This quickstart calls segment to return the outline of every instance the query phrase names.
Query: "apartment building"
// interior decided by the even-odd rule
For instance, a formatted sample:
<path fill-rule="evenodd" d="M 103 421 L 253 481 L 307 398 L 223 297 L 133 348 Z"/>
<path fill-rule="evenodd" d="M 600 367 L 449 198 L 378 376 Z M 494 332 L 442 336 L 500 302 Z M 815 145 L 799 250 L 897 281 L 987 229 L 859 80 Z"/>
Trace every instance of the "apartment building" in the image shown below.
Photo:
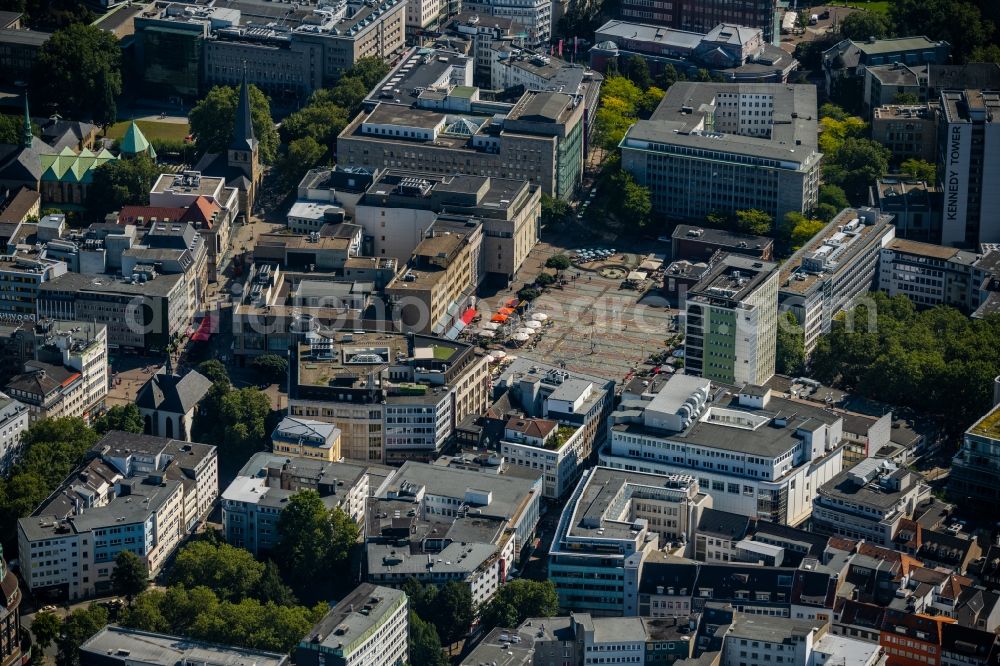
<path fill-rule="evenodd" d="M 443 217 L 442 225 L 446 220 L 466 217 L 481 224 L 483 235 L 477 268 L 479 275 L 498 274 L 511 280 L 537 241 L 539 232 L 541 190 L 526 181 L 475 175 L 436 175 L 431 173 L 386 170 L 370 186 L 355 208 L 355 222 L 364 229 L 364 245 L 370 255 L 377 258 L 390 257 L 402 263 L 407 261 L 438 219 Z"/>
<path fill-rule="evenodd" d="M 355 332 L 349 333 L 316 333 L 294 347 L 291 363 L 289 405 L 290 415 L 335 424 L 341 431 L 341 452 L 346 458 L 375 462 L 435 458 L 453 437 L 455 425 L 471 414 L 480 414 L 486 408 L 488 397 L 488 359 L 470 345 L 437 337 L 413 334 Z"/>
<path fill-rule="evenodd" d="M 640 562 L 670 541 L 689 541 L 702 511 L 712 506 L 712 499 L 704 493 L 695 477 L 687 474 L 663 475 L 643 473 L 632 470 L 598 467 L 587 470 L 562 511 L 549 554 L 548 577 L 556 585 L 561 608 L 577 612 L 587 612 L 597 615 L 635 615 L 638 601 L 637 594 L 626 594 L 627 561 Z"/>
<path fill-rule="evenodd" d="M 797 318 L 804 331 L 804 348 L 807 355 L 811 353 L 821 335 L 830 331 L 833 319 L 840 311 L 850 309 L 856 298 L 872 290 L 878 284 L 876 279 L 882 249 L 895 238 L 895 230 L 891 217 L 871 208 L 844 209 L 819 233 L 781 265 L 778 292 L 779 306 L 782 312 L 791 311 Z"/>
<path fill-rule="evenodd" d="M 968 501 L 993 501 L 1000 496 L 1000 406 L 995 406 L 965 431 L 961 447 L 952 461 L 952 471 L 949 477 L 949 491 L 957 498 L 962 498 Z"/>
<path fill-rule="evenodd" d="M 775 28 L 777 5 L 775 0 L 750 0 L 740 3 L 733 3 L 720 0 L 625 0 L 619 10 L 622 19 L 628 21 L 655 24 L 686 31 L 706 33 L 721 22 L 759 29 L 763 32 L 764 38 L 767 42 L 775 42 L 778 38 Z"/>
<path fill-rule="evenodd" d="M 568 371 L 531 360 L 516 359 L 495 381 L 494 393 L 498 404 L 509 405 L 507 410 L 492 409 L 504 421 L 501 427 L 498 449 L 509 464 L 529 470 L 543 472 L 545 497 L 553 499 L 561 498 L 574 486 L 583 468 L 607 439 L 607 420 L 612 408 L 615 393 L 613 381 Z"/>
<path fill-rule="evenodd" d="M 27 429 L 30 423 L 30 408 L 23 403 L 4 394 L 0 393 L 0 476 L 5 476 L 12 466 L 18 462 L 23 451 L 22 433 Z"/>
<path fill-rule="evenodd" d="M 582 81 L 579 88 L 556 91 L 527 90 L 514 104 L 481 101 L 479 89 L 471 86 L 472 64 L 466 57 L 462 63 L 454 63 L 454 54 L 430 49 L 412 50 L 365 101 L 365 110 L 338 135 L 337 151 L 340 164 L 371 169 L 393 168 L 440 174 L 463 174 L 529 181 L 548 195 L 568 198 L 582 178 L 586 88 L 590 83 Z"/>
<path fill-rule="evenodd" d="M 1000 179 L 1000 161 L 996 160 L 998 142 L 1000 138 L 1000 125 L 993 122 L 1000 112 L 1000 93 L 975 90 L 956 91 L 946 90 L 941 93 L 938 132 L 938 181 L 943 193 L 942 233 L 941 244 L 974 249 L 982 243 L 994 243 L 1000 241 L 1000 224 L 993 213 L 1000 201 L 1000 192 L 991 185 Z"/>
<path fill-rule="evenodd" d="M 410 579 L 441 585 L 449 581 L 459 581 L 469 587 L 474 607 L 480 608 L 491 599 L 510 576 L 518 555 L 534 534 L 539 518 L 542 479 L 509 474 L 491 474 L 448 466 L 406 462 L 393 477 L 376 490 L 368 508 L 365 551 L 365 577 L 368 582 L 398 587 Z"/>
<path fill-rule="evenodd" d="M 864 66 L 864 108 L 868 113 L 881 106 L 896 104 L 899 95 L 914 95 L 919 104 L 936 103 L 939 99 L 942 90 L 964 90 L 971 89 L 994 90 L 1000 87 L 1000 65 L 993 63 L 966 63 L 961 65 L 933 64 L 907 64 L 902 61 L 888 64 Z"/>
<path fill-rule="evenodd" d="M 293 417 L 285 417 L 271 433 L 272 451 L 277 454 L 298 458 L 316 459 L 331 462 L 341 460 L 341 431 L 335 426 L 328 423 Z"/>
<path fill-rule="evenodd" d="M 732 384 L 763 384 L 773 376 L 775 368 L 775 347 L 778 313 L 778 277 L 777 264 L 728 253 L 712 264 L 697 283 L 688 291 L 685 303 L 685 370 L 687 374 Z"/>
<path fill-rule="evenodd" d="M 182 2 L 165 2 L 144 11 L 134 18 L 136 57 L 134 66 L 145 96 L 193 100 L 214 85 L 239 85 L 245 71 L 248 81 L 262 90 L 278 104 L 302 103 L 317 89 L 333 86 L 342 73 L 364 57 L 389 58 L 404 47 L 407 3 L 396 0 L 377 2 L 352 1 L 291 8 L 243 2 L 231 3 L 224 7 Z"/>
<path fill-rule="evenodd" d="M 64 262 L 48 257 L 44 250 L 22 248 L 12 251 L 8 244 L 9 254 L 0 257 L 0 311 L 8 316 L 31 319 L 36 313 L 38 295 L 42 285 L 65 274 L 68 269 Z"/>
<path fill-rule="evenodd" d="M 892 297 L 903 293 L 918 306 L 927 307 L 946 305 L 968 312 L 976 311 L 981 302 L 981 289 L 984 281 L 990 273 L 977 266 L 983 255 L 950 247 L 895 238 L 882 248 L 878 273 L 878 288 Z"/>
<path fill-rule="evenodd" d="M 18 519 L 18 549 L 24 578 L 33 593 L 50 592 L 72 601 L 111 592 L 115 557 L 125 549 L 141 557 L 151 576 L 155 576 L 183 539 L 208 514 L 218 495 L 218 461 L 215 446 L 112 431 L 105 435 L 92 449 L 86 461 L 29 517 Z"/>
<path fill-rule="evenodd" d="M 304 666 L 351 666 L 363 664 L 367 666 L 402 666 L 408 662 L 408 644 L 409 632 L 407 595 L 401 591 L 381 586 L 363 583 L 335 605 L 304 638 L 295 649 L 295 663 Z"/>
<path fill-rule="evenodd" d="M 817 147 L 816 87 L 802 84 L 681 82 L 671 87 L 650 118 L 636 122 L 622 140 L 622 168 L 651 190 L 653 210 L 669 219 L 702 221 L 710 213 L 730 213 L 743 209 L 760 209 L 779 220 L 789 211 L 805 213 L 817 204 L 821 156 Z"/>
<path fill-rule="evenodd" d="M 82 643 L 79 649 L 80 666 L 155 666 L 166 661 L 173 663 L 253 663 L 259 666 L 289 666 L 289 655 L 198 641 L 187 638 L 149 632 L 109 624 Z"/>
<path fill-rule="evenodd" d="M 657 393 L 623 401 L 612 417 L 610 444 L 600 452 L 600 463 L 617 469 L 634 470 L 650 474 L 686 474 L 696 476 L 701 491 L 713 497 L 713 508 L 786 525 L 798 525 L 810 517 L 818 488 L 841 472 L 843 453 L 843 417 L 820 407 L 771 395 L 770 389 L 751 386 L 714 390 L 708 380 L 675 374 Z"/>
<path fill-rule="evenodd" d="M 90 275 L 67 273 L 42 285 L 37 304 L 39 318 L 88 321 L 107 326 L 107 344 L 110 349 L 129 348 L 164 352 L 174 335 L 183 333 L 191 323 L 196 307 L 186 274 L 159 274 L 152 266 L 139 266 L 127 279 L 109 275 Z"/>
<path fill-rule="evenodd" d="M 273 551 L 279 542 L 278 522 L 282 511 L 291 496 L 303 490 L 317 491 L 328 511 L 338 507 L 361 527 L 365 523 L 365 503 L 370 491 L 369 479 L 366 467 L 351 463 L 301 458 L 291 458 L 281 453 L 260 452 L 253 455 L 221 495 L 222 521 L 226 542 L 248 550 L 256 556 Z"/>
<path fill-rule="evenodd" d="M 948 64 L 952 46 L 946 41 L 934 41 L 924 36 L 902 36 L 892 38 L 878 39 L 870 38 L 862 42 L 844 39 L 822 53 L 821 64 L 825 74 L 826 84 L 826 94 L 830 94 L 834 86 L 844 79 L 863 77 L 865 68 L 872 66 L 889 65 L 899 63 L 912 66 Z"/>
<path fill-rule="evenodd" d="M 882 459 L 872 458 L 861 462 L 820 486 L 813 500 L 813 529 L 819 533 L 857 539 L 884 546 L 891 546 L 902 520 L 911 518 L 918 504 L 930 496 L 930 487 L 924 483 L 920 475 Z"/>

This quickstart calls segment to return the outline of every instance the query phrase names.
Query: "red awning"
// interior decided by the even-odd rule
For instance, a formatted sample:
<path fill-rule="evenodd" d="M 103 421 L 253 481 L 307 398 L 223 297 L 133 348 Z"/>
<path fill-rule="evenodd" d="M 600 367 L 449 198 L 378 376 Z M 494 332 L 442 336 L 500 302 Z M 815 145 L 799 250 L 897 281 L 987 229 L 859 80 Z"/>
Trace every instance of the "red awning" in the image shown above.
<path fill-rule="evenodd" d="M 475 308 L 469 308 L 461 315 L 461 320 L 463 324 L 468 325 L 472 320 L 476 316 L 477 312 Z"/>
<path fill-rule="evenodd" d="M 509 317 L 508 315 L 499 313 L 492 316 L 491 321 L 498 323 L 504 323 Z"/>
<path fill-rule="evenodd" d="M 519 300 L 518 298 L 512 298 L 506 303 L 507 307 L 512 308 L 514 308 L 518 306 Z"/>
<path fill-rule="evenodd" d="M 213 326 L 213 317 L 205 317 L 200 324 L 198 328 L 191 337 L 191 340 L 196 341 L 206 341 L 211 338 Z"/>

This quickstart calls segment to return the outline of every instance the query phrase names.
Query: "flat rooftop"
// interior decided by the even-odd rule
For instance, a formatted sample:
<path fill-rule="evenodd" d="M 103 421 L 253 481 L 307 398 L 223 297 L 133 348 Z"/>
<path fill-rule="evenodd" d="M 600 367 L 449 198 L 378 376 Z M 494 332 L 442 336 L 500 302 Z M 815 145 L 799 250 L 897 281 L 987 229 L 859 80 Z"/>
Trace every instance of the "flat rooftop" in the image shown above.
<path fill-rule="evenodd" d="M 288 655 L 267 652 L 232 646 L 220 645 L 192 640 L 187 638 L 166 635 L 109 625 L 83 643 L 79 650 L 105 663 L 112 662 L 148 666 L 174 664 L 188 664 L 201 663 L 216 666 L 283 666 L 289 662 Z"/>
<path fill-rule="evenodd" d="M 381 624 L 386 616 L 395 610 L 400 603 L 405 604 L 405 592 L 390 588 L 363 583 L 338 602 L 305 637 L 300 644 L 306 646 L 313 643 L 318 643 L 328 648 L 344 647 L 362 639 L 365 634 Z"/>
<path fill-rule="evenodd" d="M 1000 405 L 996 406 L 968 429 L 968 433 L 973 435 L 1000 440 Z"/>
<path fill-rule="evenodd" d="M 778 265 L 776 263 L 736 254 L 727 254 L 710 267 L 708 271 L 689 291 L 688 299 L 724 300 L 734 303 L 742 301 L 748 297 L 773 274 Z"/>
<path fill-rule="evenodd" d="M 678 82 L 670 88 L 649 120 L 640 120 L 631 127 L 622 142 L 622 147 L 653 149 L 646 145 L 652 143 L 676 148 L 699 149 L 753 157 L 775 168 L 800 170 L 819 159 L 817 139 L 817 95 L 815 86 L 803 84 Z M 717 131 L 709 122 L 715 111 L 717 97 L 721 95 L 768 95 L 771 99 L 773 111 L 770 138 Z"/>
<path fill-rule="evenodd" d="M 416 103 L 420 93 L 429 88 L 448 84 L 455 69 L 464 69 L 471 62 L 470 57 L 456 52 L 422 47 L 413 47 L 402 57 L 398 63 L 369 93 L 365 99 L 365 104 L 370 107 L 380 103 L 400 105 L 408 107 Z"/>
<path fill-rule="evenodd" d="M 119 294 L 129 296 L 146 296 L 162 297 L 170 294 L 184 277 L 184 274 L 157 274 L 155 278 L 142 282 L 133 283 L 129 280 L 110 275 L 94 275 L 68 272 L 39 285 L 42 291 L 90 292 Z"/>
<path fill-rule="evenodd" d="M 779 290 L 783 293 L 806 294 L 816 288 L 832 274 L 852 268 L 853 259 L 876 243 L 891 229 L 893 216 L 872 212 L 849 208 L 840 212 L 823 229 L 781 265 Z"/>
<path fill-rule="evenodd" d="M 885 249 L 907 254 L 970 265 L 975 264 L 979 255 L 972 252 L 951 247 L 899 238 L 895 238 L 886 245 Z"/>
<path fill-rule="evenodd" d="M 941 92 L 941 104 L 947 123 L 971 123 L 979 119 L 989 124 L 995 121 L 1000 122 L 1000 92 L 991 92 L 969 89 L 971 90 L 957 91 L 950 90 Z"/>
<path fill-rule="evenodd" d="M 704 243 L 730 247 L 737 249 L 746 248 L 765 248 L 773 245 L 773 238 L 740 233 L 727 230 L 683 224 L 678 224 L 671 236 L 674 241 L 680 241 Z"/>

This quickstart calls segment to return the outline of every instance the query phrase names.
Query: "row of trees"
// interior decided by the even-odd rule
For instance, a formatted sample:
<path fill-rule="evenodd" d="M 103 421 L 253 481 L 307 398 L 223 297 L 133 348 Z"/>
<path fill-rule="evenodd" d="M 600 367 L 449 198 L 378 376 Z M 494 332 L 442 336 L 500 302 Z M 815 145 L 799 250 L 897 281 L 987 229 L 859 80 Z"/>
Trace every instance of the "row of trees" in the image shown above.
<path fill-rule="evenodd" d="M 941 307 L 919 311 L 910 299 L 904 296 L 891 297 L 875 292 L 869 301 L 838 317 L 830 334 L 821 338 L 810 360 L 811 375 L 818 380 L 848 389 L 865 396 L 932 414 L 940 414 L 947 427 L 954 433 L 959 432 L 991 406 L 993 380 L 1000 372 L 1000 316 L 991 315 L 983 319 L 971 319 L 955 308 Z"/>
<path fill-rule="evenodd" d="M 367 93 L 389 72 L 389 66 L 380 58 L 372 56 L 360 59 L 338 82 L 335 87 L 316 91 L 306 106 L 287 117 L 282 124 L 280 133 L 285 149 L 275 166 L 285 188 L 294 187 L 308 170 L 334 154 L 337 136 L 347 125 L 352 117 L 357 114 Z"/>
<path fill-rule="evenodd" d="M 632 124 L 640 117 L 648 117 L 660 102 L 664 95 L 664 90 L 654 86 L 640 87 L 627 77 L 618 75 L 610 75 L 605 80 L 601 90 L 600 107 L 595 116 L 594 139 L 595 144 L 610 152 L 615 150 Z"/>

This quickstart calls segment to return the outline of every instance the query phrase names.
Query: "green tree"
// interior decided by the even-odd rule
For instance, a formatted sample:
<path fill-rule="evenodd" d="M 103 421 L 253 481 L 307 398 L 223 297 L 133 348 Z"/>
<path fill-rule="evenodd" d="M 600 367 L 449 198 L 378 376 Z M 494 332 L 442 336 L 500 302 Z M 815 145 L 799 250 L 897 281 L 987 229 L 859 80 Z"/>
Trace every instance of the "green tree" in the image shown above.
<path fill-rule="evenodd" d="M 805 368 L 804 339 L 804 332 L 793 313 L 787 311 L 779 321 L 776 338 L 776 369 L 778 373 L 795 377 L 801 375 Z"/>
<path fill-rule="evenodd" d="M 36 614 L 31 626 L 31 632 L 34 637 L 35 644 L 39 649 L 43 651 L 49 647 L 58 637 L 61 631 L 62 621 L 58 615 L 50 611 L 44 611 Z"/>
<path fill-rule="evenodd" d="M 825 223 L 818 219 L 811 219 L 795 211 L 791 211 L 784 216 L 782 227 L 782 237 L 785 238 L 793 252 L 803 246 L 824 228 Z"/>
<path fill-rule="evenodd" d="M 108 614 L 106 608 L 93 604 L 86 609 L 78 609 L 73 611 L 63 620 L 61 634 L 57 642 L 58 652 L 56 659 L 57 666 L 80 666 L 79 647 L 88 639 L 102 629 L 108 624 Z"/>
<path fill-rule="evenodd" d="M 209 587 L 221 600 L 238 601 L 249 596 L 254 596 L 254 591 L 261 581 L 265 570 L 265 565 L 255 560 L 249 551 L 224 543 L 215 543 L 202 540 L 193 541 L 180 550 L 170 571 L 169 579 L 172 585 L 182 585 L 189 589 L 201 586 Z"/>
<path fill-rule="evenodd" d="M 288 360 L 283 356 L 275 354 L 264 354 L 254 358 L 251 363 L 251 367 L 273 381 L 279 381 L 286 377 L 288 369 Z"/>
<path fill-rule="evenodd" d="M 664 90 L 655 86 L 651 86 L 645 90 L 637 106 L 637 114 L 644 118 L 648 118 L 656 109 L 662 100 L 665 94 Z"/>
<path fill-rule="evenodd" d="M 535 278 L 535 283 L 544 287 L 552 284 L 556 282 L 556 277 L 551 274 L 547 273 L 541 273 Z"/>
<path fill-rule="evenodd" d="M 189 123 L 191 132 L 196 140 L 196 147 L 200 153 L 225 153 L 231 141 L 235 125 L 235 117 L 238 104 L 239 92 L 237 87 L 215 86 L 209 92 L 189 113 Z M 276 159 L 279 140 L 271 115 L 268 99 L 255 85 L 249 85 L 250 103 L 253 129 L 259 144 L 260 159 L 265 163 L 271 163 Z"/>
<path fill-rule="evenodd" d="M 553 268 L 557 270 L 565 270 L 571 267 L 570 259 L 564 254 L 560 254 L 556 254 L 548 258 L 545 263 L 545 266 L 549 268 Z"/>
<path fill-rule="evenodd" d="M 827 102 L 820 106 L 819 111 L 819 116 L 821 119 L 828 118 L 839 121 L 844 121 L 851 117 L 844 109 L 832 103 Z"/>
<path fill-rule="evenodd" d="M 559 610 L 558 596 L 554 584 L 548 580 L 542 582 L 525 579 L 517 579 L 502 586 L 499 591 L 486 606 L 482 613 L 482 623 L 486 627 L 516 628 L 528 617 L 547 617 L 557 615 Z"/>
<path fill-rule="evenodd" d="M 474 618 L 474 611 L 471 591 L 468 585 L 455 581 L 450 581 L 441 587 L 437 595 L 430 619 L 438 630 L 438 634 L 446 644 L 450 645 L 467 635 L 470 626 Z"/>
<path fill-rule="evenodd" d="M 612 187 L 617 194 L 612 203 L 616 213 L 621 220 L 636 228 L 641 229 L 649 223 L 652 210 L 651 192 L 648 188 L 637 183 L 629 172 L 622 170 L 612 176 Z"/>
<path fill-rule="evenodd" d="M 409 602 L 409 607 L 422 617 L 430 618 L 432 614 L 435 602 L 438 592 L 437 586 L 430 584 L 424 584 L 415 578 L 411 577 L 406 579 L 402 585 L 402 589 L 407 595 Z"/>
<path fill-rule="evenodd" d="M 854 116 L 849 116 L 843 120 L 837 120 L 831 117 L 822 118 L 820 122 L 820 132 L 818 143 L 820 150 L 827 155 L 828 159 L 836 159 L 837 153 L 848 138 L 865 136 L 867 129 L 867 125 L 861 118 Z"/>
<path fill-rule="evenodd" d="M 920 103 L 917 95 L 911 92 L 898 92 L 893 99 L 893 104 L 902 105 L 916 105 Z"/>
<path fill-rule="evenodd" d="M 120 210 L 123 205 L 149 205 L 149 192 L 162 171 L 152 158 L 143 154 L 128 159 L 110 160 L 99 166 L 93 172 L 93 180 L 88 190 L 86 205 L 89 213 L 94 217 L 99 219 L 110 212 Z"/>
<path fill-rule="evenodd" d="M 22 142 L 23 122 L 23 116 L 0 114 L 0 144 L 11 144 L 18 145 Z M 40 129 L 35 122 L 31 122 L 32 132 L 33 136 L 40 136 Z"/>
<path fill-rule="evenodd" d="M 925 160 L 915 158 L 911 158 L 903 161 L 900 166 L 901 171 L 905 174 L 915 179 L 924 181 L 932 185 L 936 183 L 936 165 Z"/>
<path fill-rule="evenodd" d="M 345 78 L 359 78 L 361 81 L 366 91 L 374 88 L 390 71 L 390 66 L 383 58 L 376 56 L 368 56 L 358 59 L 354 64 L 345 74 Z"/>
<path fill-rule="evenodd" d="M 1000 64 L 1000 45 L 991 43 L 986 45 L 975 47 L 970 54 L 969 61 L 979 63 L 989 63 Z"/>
<path fill-rule="evenodd" d="M 843 188 L 850 200 L 860 204 L 867 200 L 868 187 L 888 172 L 890 151 L 873 140 L 852 137 L 845 140 L 833 159 L 825 165 L 824 174 L 827 181 Z"/>
<path fill-rule="evenodd" d="M 887 16 L 880 13 L 865 11 L 855 11 L 843 18 L 840 24 L 840 31 L 846 38 L 858 41 L 863 41 L 871 37 L 878 39 L 886 38 L 891 32 L 891 26 Z"/>
<path fill-rule="evenodd" d="M 366 87 L 360 78 L 347 76 L 342 78 L 334 88 L 317 91 L 315 99 L 325 104 L 331 104 L 345 110 L 349 115 L 358 111 L 370 88 Z"/>
<path fill-rule="evenodd" d="M 819 202 L 833 206 L 839 211 L 845 208 L 850 207 L 850 203 L 843 189 L 833 184 L 822 184 L 819 189 Z"/>
<path fill-rule="evenodd" d="M 419 615 L 411 609 L 409 613 L 409 663 L 424 666 L 448 666 L 449 662 L 443 653 L 440 639 L 434 625 L 421 619 Z"/>
<path fill-rule="evenodd" d="M 265 424 L 271 410 L 270 399 L 254 387 L 228 391 L 222 398 L 216 418 L 221 430 L 220 440 L 224 448 L 230 455 L 239 457 L 262 449 L 266 440 L 267 434 Z"/>
<path fill-rule="evenodd" d="M 281 576 L 280 569 L 272 560 L 268 560 L 265 564 L 264 572 L 259 583 L 254 590 L 254 596 L 264 603 L 271 602 L 279 605 L 292 606 L 297 604 L 297 600 L 292 589 L 285 584 Z"/>
<path fill-rule="evenodd" d="M 763 211 L 755 209 L 736 210 L 736 228 L 741 232 L 756 235 L 768 235 L 771 233 L 774 221 L 770 215 Z"/>
<path fill-rule="evenodd" d="M 142 416 L 135 404 L 131 403 L 124 405 L 116 405 L 111 407 L 93 421 L 93 427 L 96 432 L 101 435 L 113 430 L 121 431 L 139 434 L 144 431 L 144 424 Z"/>
<path fill-rule="evenodd" d="M 328 509 L 316 491 L 305 490 L 294 494 L 281 512 L 278 523 L 279 544 L 278 549 L 279 561 L 288 580 L 299 597 L 306 599 L 323 598 L 330 589 L 316 579 L 314 572 L 319 567 L 332 571 L 342 570 L 347 565 L 351 549 L 358 540 L 359 528 L 350 517 L 338 508 Z"/>
<path fill-rule="evenodd" d="M 281 179 L 283 186 L 288 189 L 295 188 L 299 183 L 307 171 L 319 164 L 328 150 L 309 135 L 292 141 L 285 152 L 279 159 L 275 168 Z"/>
<path fill-rule="evenodd" d="M 211 359 L 202 362 L 198 366 L 198 372 L 214 383 L 222 382 L 226 384 L 230 383 L 228 372 L 225 365 L 216 359 Z"/>
<path fill-rule="evenodd" d="M 310 104 L 286 117 L 281 126 L 280 133 L 282 140 L 287 144 L 299 139 L 311 138 L 326 149 L 333 147 L 340 132 L 345 128 L 349 121 L 347 110 L 343 107 L 333 103 L 325 102 L 311 102 Z M 317 91 L 317 95 L 325 91 Z"/>
<path fill-rule="evenodd" d="M 647 62 L 642 56 L 636 55 L 630 55 L 625 61 L 623 69 L 628 79 L 632 81 L 640 90 L 644 90 L 650 87 L 653 83 Z"/>
<path fill-rule="evenodd" d="M 524 286 L 517 292 L 517 296 L 520 300 L 529 302 L 534 300 L 540 296 L 541 294 L 540 290 L 531 286 Z"/>
<path fill-rule="evenodd" d="M 55 106 L 64 116 L 91 119 L 105 128 L 116 120 L 115 99 L 122 93 L 122 53 L 116 36 L 89 24 L 75 23 L 56 31 L 45 43 L 39 51 L 33 76 L 32 91 L 42 104 Z"/>
<path fill-rule="evenodd" d="M 889 16 L 896 35 L 924 35 L 936 40 L 943 40 L 951 44 L 953 57 L 962 62 L 978 48 L 986 46 L 995 32 L 995 25 L 990 21 L 984 20 L 978 7 L 966 0 L 894 0 L 889 6 Z"/>
<path fill-rule="evenodd" d="M 116 594 L 125 597 L 130 606 L 135 598 L 149 586 L 149 573 L 146 565 L 140 557 L 130 551 L 122 550 L 115 559 L 115 567 L 112 573 L 112 586 Z"/>
<path fill-rule="evenodd" d="M 542 193 L 541 198 L 541 225 L 546 226 L 559 223 L 567 219 L 572 212 L 570 205 L 564 200 Z"/>
<path fill-rule="evenodd" d="M 161 609 L 166 593 L 156 588 L 145 592 L 137 597 L 132 604 L 119 618 L 119 623 L 123 626 L 150 632 L 167 633 L 173 632 L 169 622 L 164 616 Z"/>

